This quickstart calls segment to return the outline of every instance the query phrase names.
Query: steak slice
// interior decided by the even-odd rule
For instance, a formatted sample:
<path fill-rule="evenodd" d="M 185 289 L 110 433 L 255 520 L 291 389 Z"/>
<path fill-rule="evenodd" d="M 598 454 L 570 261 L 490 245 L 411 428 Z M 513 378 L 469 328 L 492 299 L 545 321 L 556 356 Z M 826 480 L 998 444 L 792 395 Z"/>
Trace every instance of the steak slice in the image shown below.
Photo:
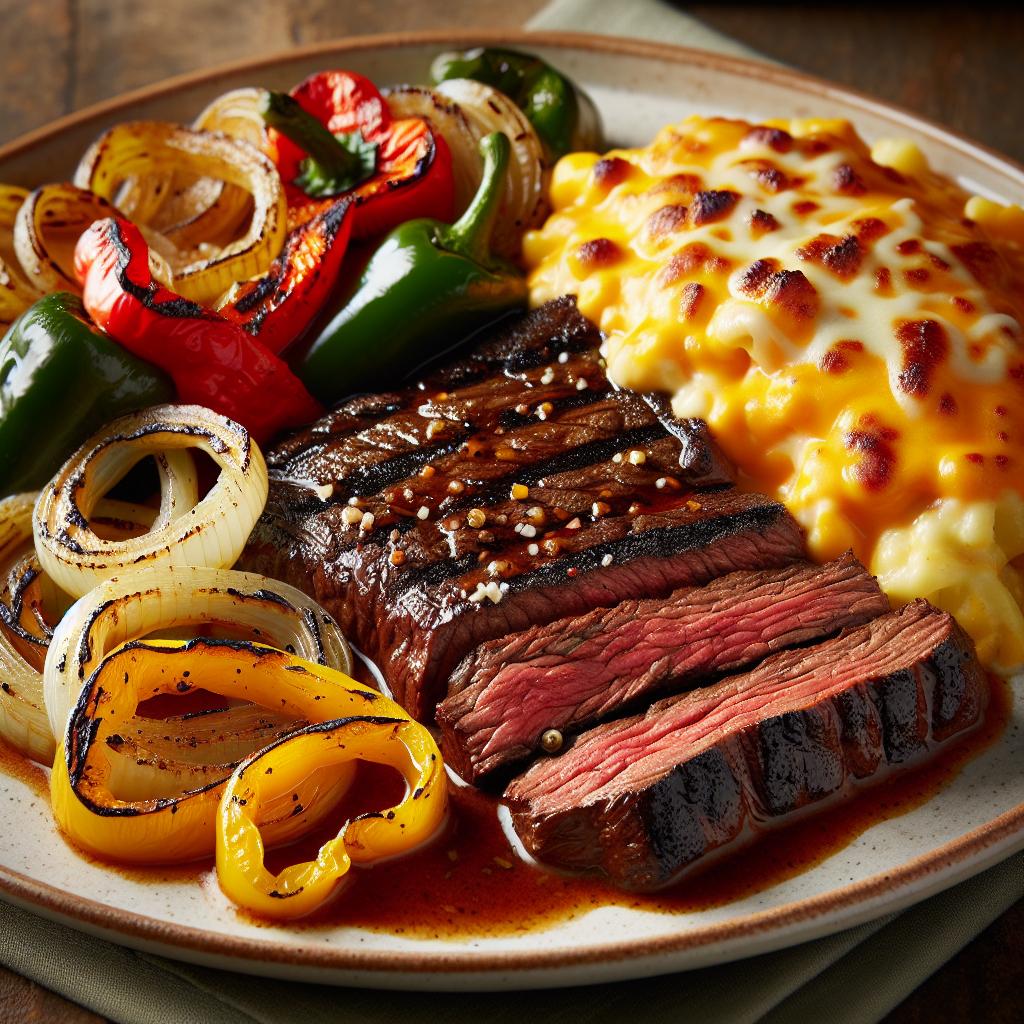
<path fill-rule="evenodd" d="M 445 759 L 466 780 L 474 783 L 539 751 L 541 735 L 550 728 L 574 734 L 669 689 L 683 690 L 714 676 L 753 664 L 773 652 L 819 640 L 882 615 L 890 608 L 876 581 L 849 552 L 826 566 L 795 564 L 778 570 L 733 572 L 702 587 L 678 589 L 666 599 L 630 600 L 483 644 L 463 660 L 449 682 L 449 695 L 437 708 Z"/>
<path fill-rule="evenodd" d="M 774 654 L 752 671 L 653 705 L 645 714 L 598 727 L 583 735 L 560 757 L 538 761 L 506 789 L 516 831 L 531 854 L 544 863 L 573 871 L 598 872 L 627 889 L 652 890 L 670 883 L 714 855 L 727 853 L 793 813 L 839 796 L 858 783 L 878 780 L 890 770 L 923 760 L 940 744 L 980 721 L 989 692 L 971 642 L 951 616 L 920 600 L 815 647 Z"/>
<path fill-rule="evenodd" d="M 463 357 L 402 391 L 354 398 L 269 453 L 270 497 L 240 564 L 300 587 L 336 614 L 343 628 L 380 667 L 392 692 L 415 716 L 430 717 L 451 670 L 472 647 L 493 637 L 632 597 L 658 595 L 739 568 L 782 565 L 803 555 L 802 534 L 782 505 L 731 489 L 731 474 L 702 421 L 675 419 L 660 402 L 609 385 L 598 350 L 600 334 L 565 298 L 526 315 Z"/>

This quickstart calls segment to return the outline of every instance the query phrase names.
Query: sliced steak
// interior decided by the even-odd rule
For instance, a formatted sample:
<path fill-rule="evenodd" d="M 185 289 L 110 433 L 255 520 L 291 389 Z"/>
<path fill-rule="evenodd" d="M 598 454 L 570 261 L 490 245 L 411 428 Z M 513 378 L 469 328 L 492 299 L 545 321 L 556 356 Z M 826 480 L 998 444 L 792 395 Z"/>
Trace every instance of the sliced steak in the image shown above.
<path fill-rule="evenodd" d="M 750 672 L 654 705 L 643 715 L 596 727 L 578 738 L 563 755 L 539 761 L 507 788 L 514 826 L 529 852 L 544 863 L 568 870 L 602 873 L 619 886 L 639 890 L 658 889 L 714 856 L 729 852 L 793 813 L 839 796 L 856 784 L 880 779 L 891 769 L 922 761 L 940 744 L 981 720 L 989 688 L 970 641 L 951 616 L 920 600 L 815 647 L 774 654 Z"/>
<path fill-rule="evenodd" d="M 598 352 L 599 334 L 567 298 L 528 314 L 467 355 L 401 392 L 356 397 L 270 453 L 271 489 L 267 507 L 242 559 L 242 565 L 291 582 L 331 609 L 362 649 L 376 660 L 394 694 L 414 715 L 429 717 L 444 691 L 448 673 L 472 647 L 496 636 L 633 597 L 657 595 L 740 568 L 784 565 L 803 554 L 802 533 L 784 508 L 762 496 L 740 494 L 731 488 L 728 468 L 700 420 L 675 420 L 660 403 L 610 387 Z"/>
<path fill-rule="evenodd" d="M 552 728 L 568 734 L 622 713 L 632 705 L 672 689 L 682 690 L 720 674 L 753 664 L 773 652 L 819 640 L 884 614 L 889 606 L 876 581 L 849 552 L 826 566 L 795 564 L 778 570 L 734 572 L 704 586 L 679 589 L 665 599 L 630 600 L 483 644 L 463 660 L 449 682 L 449 696 L 439 705 L 437 715 L 446 760 L 467 781 L 476 782 L 539 751 L 542 733 Z"/>

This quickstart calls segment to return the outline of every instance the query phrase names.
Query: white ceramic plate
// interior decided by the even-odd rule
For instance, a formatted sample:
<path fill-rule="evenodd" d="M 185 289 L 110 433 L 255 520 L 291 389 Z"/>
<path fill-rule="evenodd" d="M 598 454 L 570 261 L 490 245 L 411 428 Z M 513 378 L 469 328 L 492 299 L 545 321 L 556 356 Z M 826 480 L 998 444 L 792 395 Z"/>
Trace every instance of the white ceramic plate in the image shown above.
<path fill-rule="evenodd" d="M 253 924 L 237 916 L 215 887 L 188 881 L 159 883 L 136 881 L 80 859 L 58 838 L 46 803 L 21 781 L 0 775 L 0 804 L 6 811 L 0 835 L 0 890 L 9 901 L 129 946 L 212 966 L 323 983 L 432 989 L 490 989 L 569 985 L 630 978 L 727 961 L 802 942 L 910 905 L 1024 848 L 1023 695 L 1005 734 L 929 802 L 905 815 L 873 826 L 845 848 L 804 873 L 742 900 L 700 913 L 663 914 L 608 907 L 537 933 L 469 941 L 429 941 L 346 928 L 303 932 Z M 784 70 L 696 51 L 587 36 L 545 35 L 525 37 L 443 34 L 366 39 L 302 50 L 280 57 L 174 81 L 77 114 L 0 149 L 0 180 L 31 185 L 67 176 L 92 138 L 110 123 L 130 118 L 190 119 L 207 101 L 226 89 L 255 83 L 285 89 L 313 70 L 344 65 L 382 82 L 424 81 L 432 57 L 441 47 L 491 41 L 537 51 L 582 83 L 598 102 L 611 138 L 625 144 L 644 144 L 661 125 L 695 111 L 755 118 L 822 115 L 850 117 L 867 139 L 901 135 L 921 144 L 934 166 L 978 193 L 1024 203 L 1024 169 L 960 137 L 878 102 Z"/>

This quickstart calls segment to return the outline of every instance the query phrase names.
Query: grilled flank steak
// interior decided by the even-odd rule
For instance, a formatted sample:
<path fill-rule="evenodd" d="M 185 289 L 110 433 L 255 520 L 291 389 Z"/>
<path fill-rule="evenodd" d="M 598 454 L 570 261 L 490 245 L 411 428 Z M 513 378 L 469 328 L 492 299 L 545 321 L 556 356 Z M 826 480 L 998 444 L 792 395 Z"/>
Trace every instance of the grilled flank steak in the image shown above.
<path fill-rule="evenodd" d="M 401 392 L 356 397 L 270 453 L 271 495 L 242 562 L 245 566 L 291 582 L 320 601 L 379 667 L 396 698 L 416 717 L 431 717 L 452 670 L 478 643 L 633 598 L 662 596 L 736 570 L 783 566 L 804 555 L 802 531 L 781 504 L 733 489 L 729 470 L 700 420 L 675 420 L 657 401 L 613 389 L 604 375 L 597 330 L 579 315 L 572 299 L 562 299 L 529 314 L 468 354 Z"/>
<path fill-rule="evenodd" d="M 890 606 L 873 578 L 851 553 L 823 566 L 797 563 L 778 570 L 734 572 L 704 586 L 679 589 L 665 599 L 631 600 L 483 644 L 464 659 L 451 679 L 448 697 L 440 704 L 437 715 L 445 758 L 466 781 L 477 782 L 538 752 L 544 732 L 553 728 L 568 735 L 672 691 L 681 691 L 716 676 L 754 664 L 771 653 L 822 639 L 885 613 Z"/>
<path fill-rule="evenodd" d="M 951 617 L 921 600 L 814 647 L 774 654 L 750 672 L 651 706 L 644 714 L 593 728 L 557 758 L 541 759 L 507 788 L 515 828 L 530 853 L 543 863 L 568 870 L 601 873 L 621 887 L 646 891 L 664 886 L 710 858 L 732 850 L 797 811 L 842 795 L 854 785 L 880 779 L 893 769 L 918 762 L 939 745 L 980 721 L 987 698 L 987 682 L 970 640 Z"/>

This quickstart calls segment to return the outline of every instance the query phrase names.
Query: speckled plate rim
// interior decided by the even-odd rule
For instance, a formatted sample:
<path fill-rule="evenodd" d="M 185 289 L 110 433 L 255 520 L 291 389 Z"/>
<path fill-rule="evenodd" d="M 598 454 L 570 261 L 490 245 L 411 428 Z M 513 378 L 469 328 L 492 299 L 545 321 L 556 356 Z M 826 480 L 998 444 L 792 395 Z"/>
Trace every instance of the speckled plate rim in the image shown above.
<path fill-rule="evenodd" d="M 487 988 L 496 972 L 530 985 L 580 984 L 697 967 L 753 955 L 817 938 L 904 908 L 980 872 L 1024 847 L 1024 802 L 988 822 L 893 869 L 809 898 L 731 920 L 663 936 L 568 948 L 488 953 L 454 945 L 450 952 L 409 952 L 331 948 L 315 944 L 291 946 L 216 933 L 118 909 L 71 893 L 0 865 L 0 895 L 11 903 L 94 934 L 143 949 L 236 970 L 294 977 L 305 971 L 307 979 L 416 988 L 429 975 L 451 975 L 453 988 Z M 0 146 L 0 164 L 52 141 L 64 132 L 129 111 L 135 105 L 242 72 L 257 72 L 287 62 L 390 48 L 484 45 L 543 46 L 688 64 L 830 97 L 936 141 L 1024 186 L 1024 166 L 949 129 L 900 108 L 818 78 L 760 62 L 677 46 L 579 33 L 446 30 L 369 36 L 303 47 L 177 77 L 83 109 Z M 673 964 L 672 954 L 700 950 L 704 955 Z M 582 969 L 570 978 L 560 973 L 569 966 Z M 445 988 L 434 979 L 428 987 Z"/>

